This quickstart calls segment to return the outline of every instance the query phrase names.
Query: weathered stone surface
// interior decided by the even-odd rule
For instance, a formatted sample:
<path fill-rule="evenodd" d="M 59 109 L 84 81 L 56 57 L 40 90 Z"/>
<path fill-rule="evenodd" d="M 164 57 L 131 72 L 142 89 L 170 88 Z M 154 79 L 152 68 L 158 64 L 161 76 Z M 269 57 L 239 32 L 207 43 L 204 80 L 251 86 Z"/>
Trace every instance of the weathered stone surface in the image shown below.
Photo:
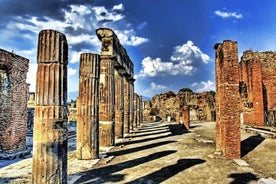
<path fill-rule="evenodd" d="M 95 159 L 99 157 L 99 89 L 100 67 L 100 56 L 96 54 L 88 53 L 82 53 L 80 57 L 79 88 L 78 104 L 77 109 L 78 109 L 77 139 L 77 148 L 76 155 L 78 159 Z"/>
<path fill-rule="evenodd" d="M 32 171 L 32 183 L 67 183 L 67 103 L 67 74 L 68 52 L 68 47 L 65 35 L 53 30 L 43 30 L 39 33 L 38 50 L 38 65 L 36 85 L 36 103 L 34 119 L 33 154 Z"/>
<path fill-rule="evenodd" d="M 182 113 L 182 122 L 186 129 L 189 129 L 190 127 L 190 111 L 189 106 L 183 106 Z"/>
<path fill-rule="evenodd" d="M 275 98 L 276 94 L 276 77 L 275 79 L 276 71 L 276 52 L 255 52 L 248 50 L 243 53 L 240 64 L 240 78 L 241 108 L 243 112 L 243 116 L 244 124 L 249 125 L 263 126 L 264 125 L 271 125 L 275 124 L 276 120 L 276 102 Z"/>
<path fill-rule="evenodd" d="M 144 106 L 143 115 L 144 120 L 149 121 L 166 120 L 170 117 L 172 121 L 180 122 L 182 114 L 182 106 L 189 106 L 190 112 L 190 120 L 195 121 L 215 121 L 215 99 L 214 94 L 209 92 L 199 93 L 194 93 L 191 91 L 181 90 L 176 94 L 170 91 L 163 94 L 156 95 L 150 100 L 144 102 Z"/>
<path fill-rule="evenodd" d="M 29 60 L 20 56 L 2 49 L 0 49 L 0 153 L 13 153 L 21 151 L 26 150 L 27 114 L 27 106 L 28 90 L 28 86 L 26 82 L 27 73 L 29 65 Z"/>
<path fill-rule="evenodd" d="M 240 148 L 240 116 L 239 107 L 240 103 L 239 98 L 239 76 L 238 53 L 237 42 L 231 41 L 225 41 L 222 43 L 215 45 L 216 55 L 216 116 L 216 152 L 227 158 L 240 158 L 241 151 Z"/>
<path fill-rule="evenodd" d="M 123 138 L 124 136 L 124 82 L 123 77 L 116 69 L 115 71 L 115 136 L 118 138 Z"/>

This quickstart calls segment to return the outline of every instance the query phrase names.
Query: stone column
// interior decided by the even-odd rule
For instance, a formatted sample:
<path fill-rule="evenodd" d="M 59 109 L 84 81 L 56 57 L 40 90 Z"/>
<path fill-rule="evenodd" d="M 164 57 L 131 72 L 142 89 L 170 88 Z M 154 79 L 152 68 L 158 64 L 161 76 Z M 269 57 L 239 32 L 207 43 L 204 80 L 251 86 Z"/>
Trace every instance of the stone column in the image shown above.
<path fill-rule="evenodd" d="M 100 56 L 96 54 L 88 53 L 84 53 L 80 55 L 79 80 L 79 88 L 78 105 L 77 110 L 78 108 L 77 123 L 77 148 L 76 155 L 78 159 L 97 159 L 99 156 L 99 88 L 100 66 Z"/>
<path fill-rule="evenodd" d="M 189 106 L 183 106 L 182 111 L 182 122 L 186 129 L 189 129 L 190 125 L 190 110 Z"/>
<path fill-rule="evenodd" d="M 115 144 L 115 126 L 114 122 L 115 114 L 115 90 L 114 69 L 114 64 L 113 57 L 109 56 L 101 55 L 100 74 L 100 92 L 99 113 L 99 125 L 100 123 L 99 132 L 99 138 L 100 146 L 111 146 Z"/>
<path fill-rule="evenodd" d="M 53 30 L 44 30 L 39 33 L 38 48 L 38 56 L 37 58 L 38 66 L 36 82 L 36 103 L 34 119 L 33 155 L 32 170 L 32 183 L 42 184 L 43 183 L 67 183 L 67 117 L 67 75 L 68 53 L 68 47 L 65 35 Z"/>
<path fill-rule="evenodd" d="M 130 131 L 130 105 L 129 101 L 130 97 L 130 85 L 127 77 L 124 77 L 124 131 L 125 133 L 129 133 Z"/>
<path fill-rule="evenodd" d="M 216 121 L 216 153 L 230 159 L 235 158 L 240 158 L 240 123 L 239 100 L 239 74 L 238 55 L 237 42 L 231 41 L 225 41 L 221 44 L 215 44 L 216 56 L 216 112 L 217 116 Z"/>
<path fill-rule="evenodd" d="M 131 78 L 129 81 L 129 106 L 130 110 L 129 114 L 130 116 L 129 115 L 130 126 L 130 130 L 133 130 L 134 128 L 134 83 L 135 79 Z"/>
<path fill-rule="evenodd" d="M 136 129 L 138 125 L 137 120 L 138 112 L 137 114 L 138 110 L 138 106 L 137 108 L 138 101 L 138 97 L 137 93 L 134 93 L 134 100 L 133 104 L 134 108 L 133 107 L 134 111 L 134 115 L 133 124 Z"/>
<path fill-rule="evenodd" d="M 115 72 L 115 136 L 118 138 L 123 138 L 124 134 L 124 123 L 123 125 L 124 119 L 124 86 L 123 77 L 116 69 Z"/>

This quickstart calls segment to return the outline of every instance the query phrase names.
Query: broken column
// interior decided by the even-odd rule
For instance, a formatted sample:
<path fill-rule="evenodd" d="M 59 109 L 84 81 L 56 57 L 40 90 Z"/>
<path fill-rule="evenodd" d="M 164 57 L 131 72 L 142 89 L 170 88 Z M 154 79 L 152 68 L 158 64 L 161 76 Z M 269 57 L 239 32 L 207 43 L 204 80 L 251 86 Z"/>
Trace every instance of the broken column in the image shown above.
<path fill-rule="evenodd" d="M 182 111 L 182 122 L 186 129 L 189 129 L 190 127 L 190 110 L 189 106 L 183 106 Z"/>
<path fill-rule="evenodd" d="M 21 153 L 23 154 L 27 153 L 26 146 L 27 120 L 27 108 L 28 90 L 28 86 L 26 82 L 27 74 L 29 66 L 29 60 L 25 58 L 8 51 L 0 49 L 0 158 L 13 158 L 20 155 Z"/>
<path fill-rule="evenodd" d="M 240 158 L 240 123 L 239 100 L 239 76 L 238 53 L 237 42 L 233 41 L 225 41 L 215 45 L 216 55 L 216 116 L 216 154 L 219 154 L 226 158 Z"/>
<path fill-rule="evenodd" d="M 37 59 L 38 66 L 36 82 L 36 103 L 34 119 L 33 151 L 32 174 L 32 183 L 67 183 L 67 132 L 68 134 L 67 125 L 67 75 L 68 53 L 68 47 L 65 35 L 53 30 L 43 30 L 39 33 L 38 44 L 38 54 Z"/>
<path fill-rule="evenodd" d="M 77 148 L 76 155 L 78 159 L 97 159 L 99 156 L 99 88 L 100 66 L 100 56 L 96 54 L 88 53 L 83 53 L 80 55 L 79 80 L 79 88 L 78 105 L 77 110 L 78 108 L 77 123 Z"/>

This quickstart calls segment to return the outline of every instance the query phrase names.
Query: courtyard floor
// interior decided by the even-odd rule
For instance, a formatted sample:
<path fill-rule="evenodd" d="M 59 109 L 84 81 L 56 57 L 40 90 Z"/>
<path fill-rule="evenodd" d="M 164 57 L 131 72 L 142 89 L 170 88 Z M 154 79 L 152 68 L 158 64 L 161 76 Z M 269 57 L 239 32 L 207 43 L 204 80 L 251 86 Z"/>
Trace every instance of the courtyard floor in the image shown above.
<path fill-rule="evenodd" d="M 190 130 L 185 130 L 181 125 L 171 122 L 155 122 L 151 123 L 144 123 L 124 139 L 118 139 L 115 147 L 101 148 L 101 159 L 84 161 L 75 159 L 75 138 L 70 139 L 68 146 L 70 151 L 68 155 L 68 184 L 91 183 L 139 183 L 144 184 L 165 183 L 172 184 L 177 183 L 198 184 L 202 183 L 219 184 L 252 184 L 261 179 L 270 179 L 270 181 L 275 182 L 276 176 L 276 139 L 267 139 L 257 135 L 246 133 L 242 131 L 241 151 L 242 157 L 238 160 L 218 158 L 215 154 L 215 122 L 192 122 Z M 31 169 L 31 158 L 26 158 L 7 163 L 0 162 L 0 183 L 31 183 L 32 170 Z"/>

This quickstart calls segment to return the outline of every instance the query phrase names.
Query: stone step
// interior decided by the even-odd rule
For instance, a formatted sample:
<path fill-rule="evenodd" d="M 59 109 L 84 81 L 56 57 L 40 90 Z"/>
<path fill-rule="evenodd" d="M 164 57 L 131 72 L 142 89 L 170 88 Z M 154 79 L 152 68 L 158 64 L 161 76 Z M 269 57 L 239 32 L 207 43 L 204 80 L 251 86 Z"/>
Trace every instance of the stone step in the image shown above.
<path fill-rule="evenodd" d="M 245 127 L 245 131 L 248 133 L 255 133 L 267 138 L 270 138 L 275 139 L 276 137 L 276 132 L 272 132 L 272 131 L 268 129 L 259 128 L 253 127 L 255 128 L 251 127 Z"/>

